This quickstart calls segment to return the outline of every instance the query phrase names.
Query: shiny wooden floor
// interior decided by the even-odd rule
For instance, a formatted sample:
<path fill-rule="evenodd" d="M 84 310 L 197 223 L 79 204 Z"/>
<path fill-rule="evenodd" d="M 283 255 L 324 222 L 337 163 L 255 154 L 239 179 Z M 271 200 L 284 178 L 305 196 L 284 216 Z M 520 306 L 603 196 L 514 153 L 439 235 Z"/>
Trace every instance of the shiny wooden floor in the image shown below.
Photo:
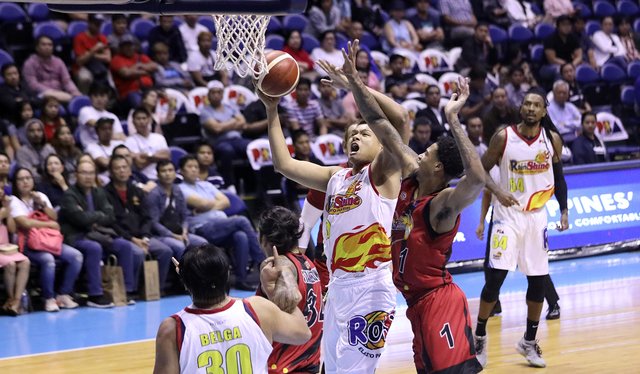
<path fill-rule="evenodd" d="M 514 346 L 524 332 L 524 323 L 526 316 L 524 293 L 505 294 L 501 296 L 503 311 L 502 316 L 492 318 L 489 323 L 489 364 L 485 372 L 490 373 L 518 373 L 528 371 L 543 373 L 640 373 L 640 278 L 626 278 L 558 288 L 561 298 L 561 320 L 542 322 L 538 334 L 544 357 L 548 366 L 545 370 L 528 368 L 524 359 L 515 352 Z M 149 373 L 153 367 L 154 353 L 154 342 L 149 340 L 94 348 L 0 360 L 0 373 L 27 373 L 44 372 L 52 374 L 70 374 L 91 372 L 108 373 Z M 412 363 L 411 341 L 412 337 L 410 327 L 403 310 L 400 310 L 388 337 L 388 348 L 382 359 L 378 374 L 393 374 L 415 373 Z M 474 299 L 469 302 L 474 322 L 479 300 Z"/>

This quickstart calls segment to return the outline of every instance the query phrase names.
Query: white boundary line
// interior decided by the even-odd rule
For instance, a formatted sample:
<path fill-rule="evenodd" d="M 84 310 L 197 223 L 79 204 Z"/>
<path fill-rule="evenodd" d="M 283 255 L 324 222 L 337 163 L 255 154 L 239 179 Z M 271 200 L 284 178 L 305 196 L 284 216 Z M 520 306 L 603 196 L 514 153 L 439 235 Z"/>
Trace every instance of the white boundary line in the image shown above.
<path fill-rule="evenodd" d="M 58 350 L 47 352 L 14 356 L 2 358 L 0 358 L 0 362 L 9 360 L 27 358 L 48 355 L 63 353 L 93 349 L 100 348 L 131 344 L 146 342 L 155 340 L 155 338 L 151 339 L 144 339 L 124 342 L 107 344 L 92 346 L 88 347 L 68 349 L 62 350 Z"/>

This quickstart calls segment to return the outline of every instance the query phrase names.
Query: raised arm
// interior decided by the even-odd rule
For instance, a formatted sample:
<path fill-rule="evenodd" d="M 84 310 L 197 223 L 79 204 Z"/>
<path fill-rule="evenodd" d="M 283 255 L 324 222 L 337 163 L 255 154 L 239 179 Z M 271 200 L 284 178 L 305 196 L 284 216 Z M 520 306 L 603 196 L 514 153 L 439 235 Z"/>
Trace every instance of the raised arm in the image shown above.
<path fill-rule="evenodd" d="M 445 189 L 432 200 L 429 219 L 436 232 L 447 232 L 454 229 L 459 213 L 467 206 L 474 202 L 485 185 L 485 173 L 477 152 L 460 123 L 458 114 L 469 96 L 469 86 L 466 78 L 459 78 L 458 85 L 460 89 L 460 93 L 454 93 L 445 108 L 445 113 L 461 157 L 465 175 L 460 180 L 456 187 Z"/>
<path fill-rule="evenodd" d="M 281 173 L 287 178 L 292 180 L 307 187 L 322 191 L 326 191 L 327 185 L 332 175 L 336 172 L 340 170 L 340 167 L 329 167 L 321 166 L 305 161 L 296 160 L 292 158 L 285 140 L 280 121 L 277 108 L 279 102 L 279 98 L 274 98 L 266 95 L 256 87 L 256 92 L 265 105 L 267 113 L 269 142 L 275 171 Z"/>

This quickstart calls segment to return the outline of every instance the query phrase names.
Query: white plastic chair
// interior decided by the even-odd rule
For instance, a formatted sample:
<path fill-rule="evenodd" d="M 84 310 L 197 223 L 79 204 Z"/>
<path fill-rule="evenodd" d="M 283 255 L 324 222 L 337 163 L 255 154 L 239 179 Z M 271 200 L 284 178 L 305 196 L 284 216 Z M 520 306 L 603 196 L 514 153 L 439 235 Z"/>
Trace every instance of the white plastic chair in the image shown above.
<path fill-rule="evenodd" d="M 418 57 L 417 63 L 420 71 L 429 73 L 438 72 L 448 71 L 452 71 L 453 69 L 448 59 L 448 56 L 443 52 L 439 50 L 435 49 L 427 49 L 422 51 Z"/>
<path fill-rule="evenodd" d="M 447 72 L 442 75 L 438 80 L 442 96 L 447 97 L 451 97 L 452 94 L 457 87 L 458 78 L 462 76 L 458 73 L 452 72 Z"/>
<path fill-rule="evenodd" d="M 203 106 L 207 104 L 208 100 L 207 95 L 208 97 L 208 88 L 204 87 L 197 87 L 188 92 L 188 97 L 189 101 L 193 106 L 193 113 L 199 114 Z"/>
<path fill-rule="evenodd" d="M 224 89 L 223 96 L 223 102 L 234 106 L 241 110 L 245 108 L 250 104 L 258 100 L 258 96 L 251 90 L 244 86 L 240 85 L 230 85 Z"/>
<path fill-rule="evenodd" d="M 627 140 L 629 136 L 619 117 L 607 112 L 601 112 L 596 115 L 597 122 L 595 132 L 598 137 L 604 142 L 612 142 L 616 141 Z"/>
<path fill-rule="evenodd" d="M 342 137 L 334 134 L 325 134 L 317 137 L 315 141 L 311 144 L 311 148 L 314 155 L 325 165 L 336 165 L 347 162 L 348 157 L 344 152 L 342 143 L 343 141 Z"/>

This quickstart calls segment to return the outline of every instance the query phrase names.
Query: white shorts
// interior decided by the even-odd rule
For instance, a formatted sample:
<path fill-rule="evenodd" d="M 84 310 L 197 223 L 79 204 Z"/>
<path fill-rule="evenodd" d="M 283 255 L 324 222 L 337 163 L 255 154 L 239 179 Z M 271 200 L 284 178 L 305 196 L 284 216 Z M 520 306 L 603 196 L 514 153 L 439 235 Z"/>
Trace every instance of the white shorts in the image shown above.
<path fill-rule="evenodd" d="M 489 268 L 513 271 L 517 266 L 522 273 L 529 276 L 548 275 L 548 249 L 547 222 L 547 211 L 543 208 L 536 211 L 524 212 L 497 204 L 494 206 L 493 225 L 490 239 Z"/>
<path fill-rule="evenodd" d="M 338 279 L 330 284 L 324 311 L 325 316 L 322 343 L 322 357 L 326 374 L 340 374 L 344 373 L 361 374 L 373 374 L 385 346 L 386 336 L 395 315 L 396 297 L 396 290 L 392 280 L 391 270 L 387 268 L 363 276 L 350 279 Z"/>

